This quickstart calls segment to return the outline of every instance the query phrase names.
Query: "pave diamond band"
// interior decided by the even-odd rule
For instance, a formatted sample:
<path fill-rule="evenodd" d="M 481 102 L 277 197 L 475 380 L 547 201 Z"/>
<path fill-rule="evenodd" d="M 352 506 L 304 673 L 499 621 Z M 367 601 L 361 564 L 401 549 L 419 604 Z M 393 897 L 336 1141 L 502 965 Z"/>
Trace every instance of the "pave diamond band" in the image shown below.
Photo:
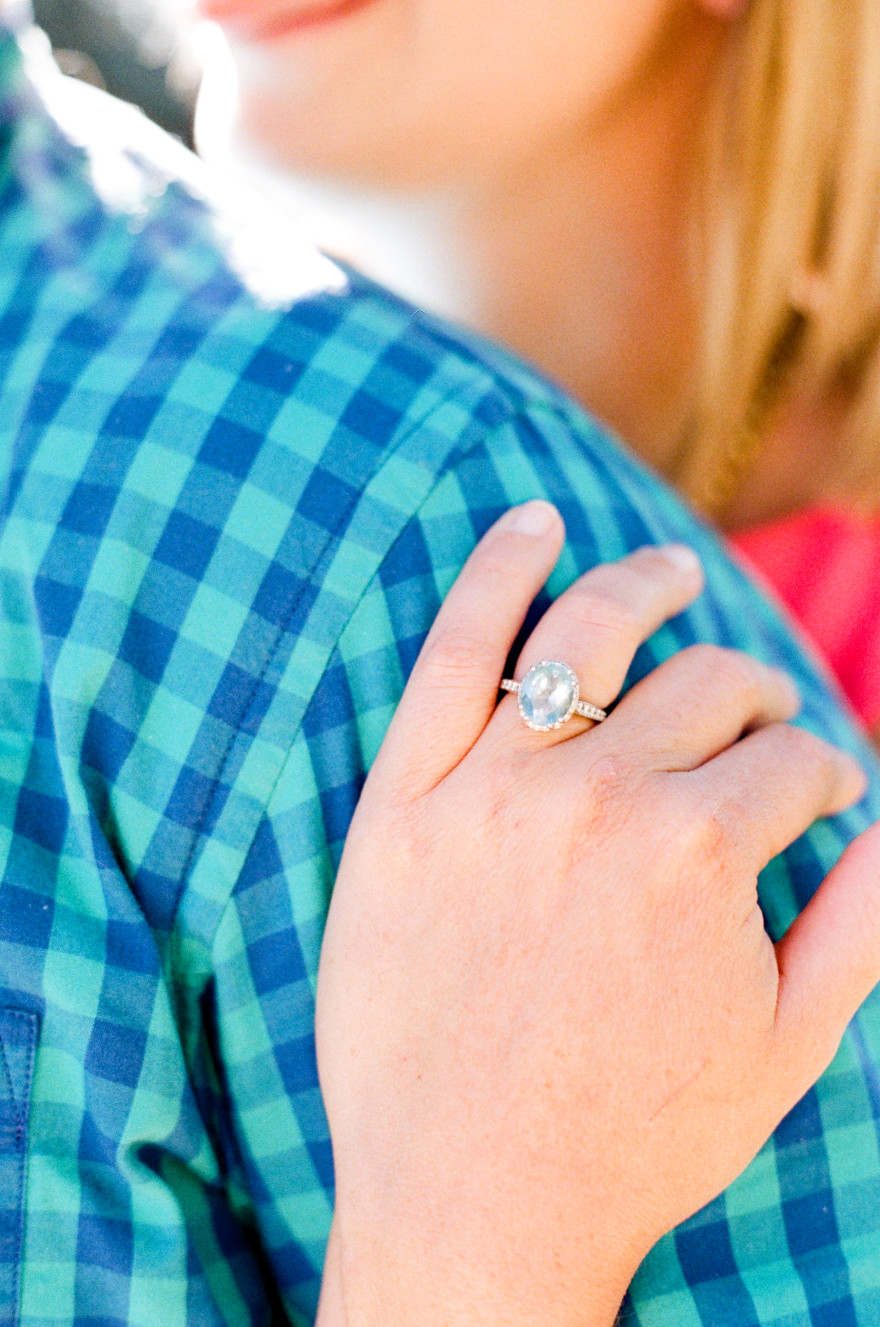
<path fill-rule="evenodd" d="M 531 667 L 520 683 L 509 679 L 502 680 L 500 689 L 517 695 L 519 712 L 525 723 L 535 731 L 551 731 L 561 727 L 576 714 L 599 723 L 608 717 L 605 711 L 580 698 L 579 680 L 573 670 L 564 662 L 557 660 L 543 660 Z"/>

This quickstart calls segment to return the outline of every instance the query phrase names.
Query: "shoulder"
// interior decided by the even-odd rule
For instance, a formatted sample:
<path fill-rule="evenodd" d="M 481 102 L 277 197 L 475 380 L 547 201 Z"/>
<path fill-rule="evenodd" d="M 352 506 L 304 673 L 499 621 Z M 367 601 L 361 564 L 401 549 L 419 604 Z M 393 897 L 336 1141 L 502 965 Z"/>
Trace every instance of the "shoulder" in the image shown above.
<path fill-rule="evenodd" d="M 0 241 L 11 258 L 0 309 L 10 355 L 0 394 L 10 464 L 0 570 L 22 599 L 35 603 L 34 630 L 7 643 L 41 656 L 58 717 L 54 737 L 61 760 L 82 765 L 89 797 L 116 798 L 127 870 L 148 881 L 159 914 L 174 915 L 185 880 L 211 895 L 236 874 L 297 732 L 325 706 L 339 648 L 347 650 L 351 688 L 370 676 L 362 660 L 384 649 L 400 660 L 400 683 L 439 599 L 482 529 L 510 503 L 549 496 L 566 516 L 570 543 L 552 589 L 595 561 L 616 556 L 638 543 L 683 537 L 699 544 L 713 571 L 715 599 L 731 607 L 709 625 L 716 639 L 788 656 L 784 633 L 762 647 L 760 624 L 745 632 L 741 607 L 750 604 L 752 624 L 770 621 L 759 597 L 734 575 L 710 536 L 666 491 L 550 385 L 503 352 L 445 325 L 316 253 L 270 207 L 228 187 L 127 109 L 47 73 L 22 90 L 0 210 Z M 678 645 L 702 625 L 693 614 Z M 392 704 L 400 686 L 386 686 L 382 705 Z M 217 843 L 223 843 L 225 869 L 217 872 Z"/>
<path fill-rule="evenodd" d="M 8 260 L 0 288 L 0 324 L 7 353 L 0 389 L 7 479 L 0 536 L 0 579 L 21 613 L 0 625 L 0 665 L 20 695 L 6 722 L 19 745 L 47 740 L 58 768 L 79 770 L 74 784 L 56 779 L 59 815 L 113 812 L 114 851 L 155 925 L 169 926 L 188 895 L 203 927 L 235 879 L 295 734 L 358 604 L 425 503 L 489 444 L 523 456 L 549 450 L 545 429 L 525 423 L 542 413 L 561 421 L 567 406 L 536 375 L 319 255 L 263 204 L 229 189 L 127 109 L 48 73 L 26 82 L 5 109 L 11 134 L 0 201 L 0 240 Z M 477 520 L 504 500 L 491 466 L 470 498 Z M 578 445 L 598 445 L 599 434 L 585 423 L 565 426 Z"/>
<path fill-rule="evenodd" d="M 512 359 L 430 317 L 317 252 L 285 217 L 246 189 L 209 170 L 135 111 L 41 67 L 33 84 L 22 80 L 19 101 L 6 106 L 9 133 L 0 200 L 0 233 L 8 263 L 0 296 L 8 349 L 15 363 L 3 385 L 14 469 L 38 463 L 33 442 L 64 434 L 79 445 L 78 456 L 101 433 L 168 452 L 173 470 L 187 462 L 271 490 L 290 506 L 313 507 L 317 497 L 337 510 L 361 497 L 367 480 L 415 433 L 420 433 L 418 464 L 423 474 L 440 473 L 454 448 L 464 449 L 531 402 L 562 403 L 551 387 Z"/>

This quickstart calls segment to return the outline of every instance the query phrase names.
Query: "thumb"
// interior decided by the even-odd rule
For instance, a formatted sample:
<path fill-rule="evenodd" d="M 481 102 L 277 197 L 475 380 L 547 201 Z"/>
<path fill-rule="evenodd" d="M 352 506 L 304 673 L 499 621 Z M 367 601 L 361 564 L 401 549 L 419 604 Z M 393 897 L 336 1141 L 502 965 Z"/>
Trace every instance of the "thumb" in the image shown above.
<path fill-rule="evenodd" d="M 859 836 L 849 847 L 776 948 L 779 977 L 776 1030 L 789 1079 L 801 1088 L 790 1104 L 811 1087 L 833 1059 L 849 1021 L 880 980 L 880 822 Z"/>

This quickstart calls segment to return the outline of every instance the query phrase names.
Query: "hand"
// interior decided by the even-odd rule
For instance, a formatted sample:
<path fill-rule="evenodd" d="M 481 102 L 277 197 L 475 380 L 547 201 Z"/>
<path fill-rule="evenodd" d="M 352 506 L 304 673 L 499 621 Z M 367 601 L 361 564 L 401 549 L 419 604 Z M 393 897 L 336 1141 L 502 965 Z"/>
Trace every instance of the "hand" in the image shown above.
<path fill-rule="evenodd" d="M 338 875 L 322 956 L 317 1007 L 318 1062 L 335 1151 L 337 1204 L 319 1323 L 366 1327 L 610 1324 L 635 1268 L 658 1238 L 730 1184 L 832 1058 L 848 1020 L 880 976 L 880 886 L 874 830 L 853 846 L 779 945 L 770 942 L 757 901 L 757 872 L 817 818 L 843 809 L 863 792 L 863 775 L 851 759 L 788 723 L 799 703 L 787 677 L 743 655 L 706 646 L 685 650 L 636 686 L 598 728 L 578 718 L 553 733 L 535 733 L 522 724 L 514 696 L 496 702 L 504 662 L 528 606 L 557 558 L 563 531 L 554 510 L 538 502 L 510 512 L 478 546 L 438 615 L 360 801 Z M 588 573 L 549 609 L 523 650 L 517 676 L 541 658 L 563 658 L 579 673 L 585 698 L 605 707 L 617 696 L 637 645 L 697 595 L 702 575 L 692 553 L 646 549 Z"/>

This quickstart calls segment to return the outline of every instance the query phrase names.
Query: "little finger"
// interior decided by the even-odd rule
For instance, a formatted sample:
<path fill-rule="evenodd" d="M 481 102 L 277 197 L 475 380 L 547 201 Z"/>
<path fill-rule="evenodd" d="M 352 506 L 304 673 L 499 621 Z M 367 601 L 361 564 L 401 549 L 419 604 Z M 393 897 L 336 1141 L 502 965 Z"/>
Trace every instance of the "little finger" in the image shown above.
<path fill-rule="evenodd" d="M 737 860 L 756 876 L 772 858 L 786 849 L 819 818 L 836 814 L 860 799 L 866 788 L 865 774 L 855 759 L 803 729 L 787 724 L 773 724 L 756 731 L 687 776 L 703 804 L 711 807 L 713 820 L 720 825 Z"/>
<path fill-rule="evenodd" d="M 880 979 L 880 873 L 876 867 L 880 856 L 880 825 L 876 824 L 853 841 L 776 948 L 779 977 L 776 1028 L 778 1085 L 785 1095 L 783 1110 L 789 1109 L 826 1068 L 837 1049 L 847 1024 Z"/>
<path fill-rule="evenodd" d="M 614 713 L 616 734 L 641 752 L 649 768 L 669 771 L 694 769 L 738 741 L 743 735 L 764 725 L 791 720 L 800 708 L 800 698 L 794 683 L 784 671 L 768 666 L 741 652 L 714 646 L 691 646 L 662 664 L 638 684 L 621 701 Z"/>

